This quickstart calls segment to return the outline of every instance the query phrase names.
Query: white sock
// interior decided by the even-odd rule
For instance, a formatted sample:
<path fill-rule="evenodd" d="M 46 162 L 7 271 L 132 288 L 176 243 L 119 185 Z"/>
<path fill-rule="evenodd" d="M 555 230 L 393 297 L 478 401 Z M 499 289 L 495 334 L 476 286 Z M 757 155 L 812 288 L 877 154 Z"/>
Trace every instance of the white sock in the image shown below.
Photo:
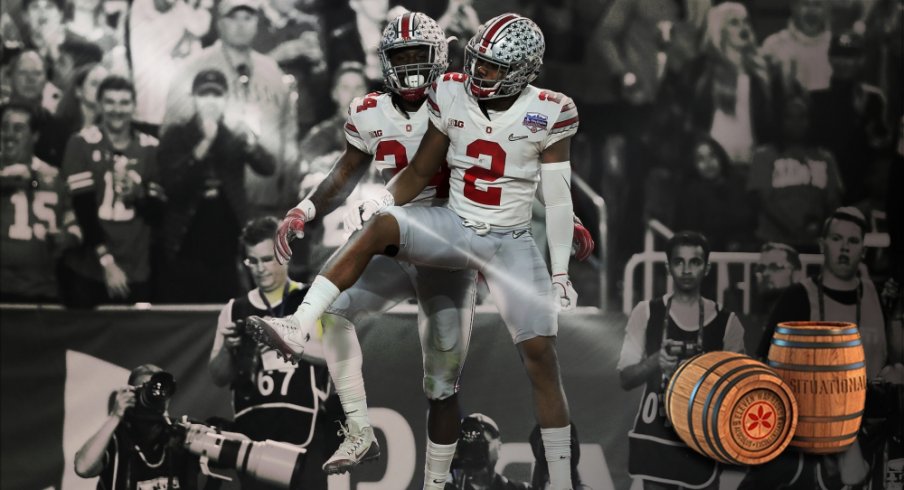
<path fill-rule="evenodd" d="M 324 354 L 330 374 L 348 420 L 360 428 L 372 425 L 368 420 L 366 398 L 362 370 L 363 358 L 359 342 L 353 325 L 343 318 L 332 315 L 325 316 L 323 340 Z"/>
<path fill-rule="evenodd" d="M 340 291 L 333 283 L 323 276 L 318 275 L 314 280 L 305 296 L 302 304 L 293 315 L 303 325 L 314 325 L 316 322 L 339 295 Z"/>
<path fill-rule="evenodd" d="M 550 490 L 572 490 L 571 473 L 571 427 L 569 425 L 561 428 L 541 428 L 541 435 L 544 446 L 546 460 L 548 465 L 550 480 Z"/>
<path fill-rule="evenodd" d="M 427 445 L 425 469 L 424 490 L 441 490 L 445 488 L 445 481 L 450 472 L 451 463 L 455 453 L 457 443 L 446 445 L 436 444 L 428 439 Z"/>

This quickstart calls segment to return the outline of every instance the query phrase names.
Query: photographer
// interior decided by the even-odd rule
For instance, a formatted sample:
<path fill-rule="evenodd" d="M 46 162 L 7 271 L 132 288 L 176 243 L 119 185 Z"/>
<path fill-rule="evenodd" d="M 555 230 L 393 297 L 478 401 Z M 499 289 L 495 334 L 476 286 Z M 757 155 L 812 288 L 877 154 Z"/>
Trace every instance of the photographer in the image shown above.
<path fill-rule="evenodd" d="M 709 257 L 710 247 L 705 237 L 700 232 L 677 232 L 666 244 L 667 267 L 674 284 L 674 292 L 661 297 L 639 303 L 632 312 L 627 323 L 625 339 L 617 367 L 623 389 L 629 390 L 644 384 L 640 412 L 629 435 L 629 472 L 633 477 L 643 479 L 643 489 L 718 488 L 719 483 L 716 463 L 687 448 L 671 427 L 665 415 L 661 397 L 664 389 L 679 363 L 699 353 L 720 350 L 743 352 L 744 330 L 737 317 L 714 302 L 701 296 L 701 284 L 710 269 Z"/>
<path fill-rule="evenodd" d="M 306 489 L 326 489 L 326 474 L 319 468 L 340 444 L 332 421 L 340 418 L 338 400 L 327 396 L 332 390 L 328 370 L 321 359 L 317 365 L 302 360 L 296 366 L 279 358 L 274 350 L 261 346 L 245 332 L 244 319 L 251 315 L 266 316 L 284 316 L 293 313 L 299 306 L 307 289 L 306 285 L 288 279 L 288 266 L 275 260 L 273 241 L 278 225 L 276 218 L 266 217 L 251 220 L 242 231 L 241 240 L 245 257 L 244 263 L 257 287 L 245 295 L 229 301 L 220 314 L 209 364 L 211 375 L 218 386 L 232 386 L 235 423 L 230 429 L 243 434 L 256 441 L 271 440 L 289 443 L 305 448 L 302 487 Z M 259 484 L 246 478 L 242 488 L 260 488 Z"/>
<path fill-rule="evenodd" d="M 99 476 L 98 488 L 108 490 L 143 488 L 192 489 L 197 487 L 198 460 L 182 448 L 182 437 L 171 429 L 167 414 L 170 398 L 175 390 L 175 383 L 172 376 L 155 365 L 145 364 L 134 369 L 129 376 L 129 385 L 112 393 L 110 414 L 98 431 L 80 448 L 75 457 L 75 472 L 84 479 Z"/>
<path fill-rule="evenodd" d="M 529 488 L 528 484 L 511 482 L 495 471 L 502 443 L 498 426 L 494 421 L 485 415 L 478 413 L 474 413 L 463 419 L 461 423 L 461 430 L 457 445 L 455 457 L 452 462 L 452 483 L 446 482 L 446 490 L 525 490 Z"/>

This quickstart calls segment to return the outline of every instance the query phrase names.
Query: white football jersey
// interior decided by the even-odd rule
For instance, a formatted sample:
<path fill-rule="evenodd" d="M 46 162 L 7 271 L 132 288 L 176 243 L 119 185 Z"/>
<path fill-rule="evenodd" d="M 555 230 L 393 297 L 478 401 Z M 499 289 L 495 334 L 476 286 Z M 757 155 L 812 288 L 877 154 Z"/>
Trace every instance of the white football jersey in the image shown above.
<path fill-rule="evenodd" d="M 476 98 L 470 95 L 465 85 L 466 75 L 448 72 L 427 91 L 431 122 L 451 140 L 446 159 L 451 171 L 448 207 L 463 217 L 501 227 L 512 227 L 530 224 L 531 209 L 540 176 L 540 154 L 553 143 L 574 135 L 578 127 L 578 113 L 572 100 L 567 96 L 528 85 L 510 109 L 495 115 L 491 121 L 481 111 Z"/>
<path fill-rule="evenodd" d="M 350 104 L 345 128 L 346 138 L 348 142 L 363 152 L 374 156 L 373 164 L 385 183 L 408 164 L 413 157 L 427 128 L 428 114 L 426 102 L 416 113 L 411 113 L 409 118 L 394 106 L 390 93 L 375 92 L 362 97 L 355 98 Z M 430 204 L 436 199 L 446 199 L 448 195 L 448 168 L 445 164 L 420 194 L 411 203 Z"/>

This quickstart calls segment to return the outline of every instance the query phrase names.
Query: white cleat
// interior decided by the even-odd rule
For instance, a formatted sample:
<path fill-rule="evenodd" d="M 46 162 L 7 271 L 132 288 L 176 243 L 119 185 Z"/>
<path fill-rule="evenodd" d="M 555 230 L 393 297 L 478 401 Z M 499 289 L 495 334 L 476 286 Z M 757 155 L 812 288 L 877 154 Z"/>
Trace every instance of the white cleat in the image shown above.
<path fill-rule="evenodd" d="M 339 474 L 347 472 L 359 464 L 378 459 L 381 453 L 380 447 L 374 435 L 372 427 L 359 428 L 351 421 L 346 425 L 340 424 L 339 435 L 344 436 L 344 440 L 334 454 L 323 464 L 323 471 L 329 474 Z"/>
<path fill-rule="evenodd" d="M 313 336 L 311 328 L 306 328 L 292 315 L 283 318 L 248 316 L 247 323 L 253 337 L 260 343 L 272 348 L 289 362 L 296 363 L 300 360 L 307 344 Z"/>

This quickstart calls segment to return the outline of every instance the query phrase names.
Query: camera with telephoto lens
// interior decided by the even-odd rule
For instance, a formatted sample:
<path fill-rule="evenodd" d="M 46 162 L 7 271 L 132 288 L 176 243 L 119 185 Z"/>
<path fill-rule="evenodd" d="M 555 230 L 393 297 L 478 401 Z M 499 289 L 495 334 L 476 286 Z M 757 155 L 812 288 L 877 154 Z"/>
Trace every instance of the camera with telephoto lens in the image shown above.
<path fill-rule="evenodd" d="M 149 380 L 144 383 L 133 388 L 135 395 L 137 408 L 161 414 L 165 412 L 167 401 L 172 397 L 176 390 L 176 383 L 172 374 L 164 371 L 160 371 L 152 374 Z"/>
<path fill-rule="evenodd" d="M 208 476 L 230 481 L 229 477 L 212 472 L 209 466 L 212 462 L 220 468 L 231 468 L 248 477 L 275 487 L 289 489 L 300 488 L 305 448 L 285 443 L 270 440 L 260 441 L 253 441 L 241 433 L 223 431 L 217 428 L 198 423 L 191 423 L 184 417 L 175 425 L 184 431 L 184 447 L 191 453 L 199 457 L 202 472 Z"/>

